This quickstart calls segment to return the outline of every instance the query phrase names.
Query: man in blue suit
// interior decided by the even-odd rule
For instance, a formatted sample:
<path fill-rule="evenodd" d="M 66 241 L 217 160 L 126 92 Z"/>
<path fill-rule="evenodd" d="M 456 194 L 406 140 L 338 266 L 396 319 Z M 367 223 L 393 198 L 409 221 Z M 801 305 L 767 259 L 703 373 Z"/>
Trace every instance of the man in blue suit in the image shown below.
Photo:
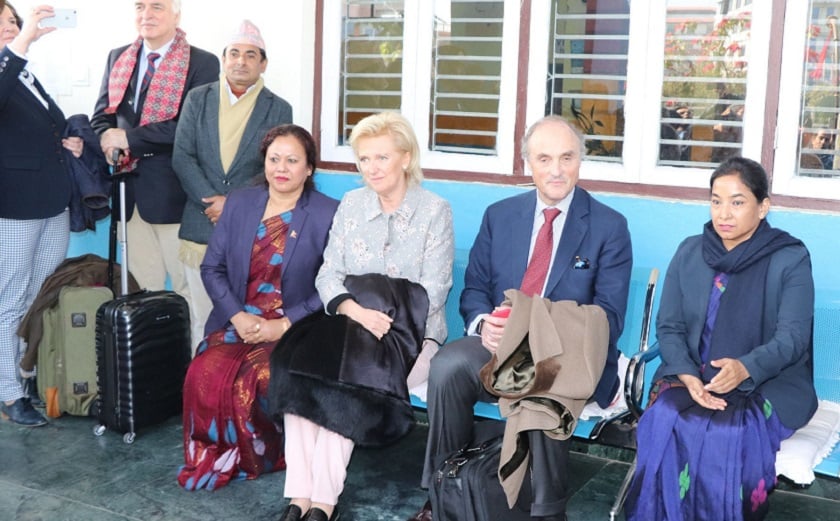
<path fill-rule="evenodd" d="M 585 149 L 584 138 L 577 129 L 558 116 L 547 116 L 530 127 L 523 138 L 522 155 L 533 176 L 536 190 L 497 202 L 486 210 L 478 235 L 471 250 L 460 307 L 467 329 L 467 336 L 442 348 L 432 360 L 428 390 L 429 433 L 422 482 L 423 487 L 430 487 L 434 470 L 451 454 L 472 440 L 473 418 L 472 408 L 476 401 L 496 401 L 482 387 L 478 372 L 498 346 L 507 319 L 490 314 L 504 301 L 504 290 L 521 288 L 545 219 L 543 210 L 554 208 L 560 212 L 549 226 L 552 230 L 551 247 L 545 246 L 546 267 L 533 292 L 553 301 L 572 300 L 580 304 L 596 304 L 604 309 L 611 327 L 606 366 L 592 399 L 604 408 L 612 402 L 618 390 L 617 361 L 618 357 L 617 340 L 622 332 L 632 265 L 631 243 L 626 220 L 622 215 L 592 198 L 588 192 L 576 186 Z M 568 490 L 567 470 L 570 440 L 551 439 L 540 431 L 529 431 L 532 495 L 530 512 L 534 520 L 565 521 Z M 428 503 L 411 520 L 431 520 L 431 507 Z"/>

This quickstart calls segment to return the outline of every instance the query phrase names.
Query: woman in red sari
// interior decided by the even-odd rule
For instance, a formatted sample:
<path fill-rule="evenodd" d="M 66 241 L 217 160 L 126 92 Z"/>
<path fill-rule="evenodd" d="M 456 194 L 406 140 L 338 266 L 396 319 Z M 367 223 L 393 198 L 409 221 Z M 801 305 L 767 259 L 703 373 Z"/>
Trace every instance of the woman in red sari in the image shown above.
<path fill-rule="evenodd" d="M 201 266 L 202 279 L 214 306 L 205 328 L 205 336 L 188 371 L 184 387 L 184 464 L 178 475 L 179 484 L 189 490 L 218 488 L 235 479 L 254 479 L 262 473 L 285 469 L 282 429 L 275 425 L 265 412 L 269 355 L 277 342 L 293 323 L 324 308 L 314 284 L 338 202 L 316 191 L 312 179 L 315 168 L 316 150 L 313 138 L 306 130 L 295 125 L 282 125 L 268 132 L 260 148 L 265 167 L 265 185 L 241 189 L 229 194 Z"/>

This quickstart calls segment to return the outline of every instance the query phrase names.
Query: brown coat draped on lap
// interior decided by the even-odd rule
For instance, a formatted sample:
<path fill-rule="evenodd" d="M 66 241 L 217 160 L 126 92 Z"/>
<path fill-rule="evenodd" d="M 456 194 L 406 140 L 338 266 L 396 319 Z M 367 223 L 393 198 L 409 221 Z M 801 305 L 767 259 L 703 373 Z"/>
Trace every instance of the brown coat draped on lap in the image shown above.
<path fill-rule="evenodd" d="M 500 413 L 507 418 L 499 470 L 499 476 L 510 506 L 516 502 L 527 467 L 529 449 L 524 431 L 543 430 L 546 435 L 556 439 L 567 439 L 572 435 L 579 415 L 598 384 L 605 365 L 609 341 L 609 325 L 605 312 L 598 305 L 579 305 L 573 301 L 552 302 L 540 297 L 530 297 L 517 290 L 507 290 L 505 303 L 512 307 L 499 347 L 480 373 L 483 384 L 489 393 L 499 396 Z"/>

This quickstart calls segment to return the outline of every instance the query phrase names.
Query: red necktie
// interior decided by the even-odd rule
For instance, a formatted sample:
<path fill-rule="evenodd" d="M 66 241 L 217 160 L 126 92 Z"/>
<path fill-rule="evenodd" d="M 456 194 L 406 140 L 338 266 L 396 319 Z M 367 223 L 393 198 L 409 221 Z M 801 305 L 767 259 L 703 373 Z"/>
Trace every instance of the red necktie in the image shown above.
<path fill-rule="evenodd" d="M 543 210 L 545 221 L 538 233 L 531 258 L 522 281 L 520 290 L 528 296 L 540 295 L 542 292 L 551 258 L 553 246 L 553 220 L 562 212 L 555 208 L 547 208 Z"/>
<path fill-rule="evenodd" d="M 141 92 L 146 90 L 151 81 L 151 80 L 155 73 L 156 69 L 155 61 L 160 57 L 160 53 L 149 53 L 147 56 L 148 64 L 147 69 L 142 80 L 141 85 Z"/>

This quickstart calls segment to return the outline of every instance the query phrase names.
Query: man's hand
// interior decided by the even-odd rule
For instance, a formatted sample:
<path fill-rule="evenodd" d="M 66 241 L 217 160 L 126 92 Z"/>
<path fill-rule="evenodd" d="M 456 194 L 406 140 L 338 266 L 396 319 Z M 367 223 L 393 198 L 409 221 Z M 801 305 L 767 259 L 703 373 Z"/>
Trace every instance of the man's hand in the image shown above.
<path fill-rule="evenodd" d="M 211 223 L 216 224 L 221 216 L 226 199 L 226 197 L 221 195 L 215 195 L 208 197 L 202 198 L 202 202 L 210 205 L 205 209 L 204 213 L 211 222 Z"/>
<path fill-rule="evenodd" d="M 484 318 L 484 322 L 481 329 L 481 334 L 482 344 L 486 349 L 492 353 L 496 352 L 504 331 L 504 327 L 508 319 L 511 307 L 498 308 Z"/>
<path fill-rule="evenodd" d="M 100 145 L 107 160 L 111 163 L 112 156 L 112 152 L 114 149 L 127 150 L 129 146 L 125 130 L 118 128 L 112 128 L 105 131 L 100 138 Z"/>
<path fill-rule="evenodd" d="M 728 358 L 717 359 L 710 362 L 710 366 L 721 369 L 719 373 L 713 377 L 709 383 L 705 385 L 705 389 L 710 392 L 721 394 L 725 394 L 736 388 L 745 380 L 750 377 L 748 372 L 743 363 L 736 359 Z"/>
<path fill-rule="evenodd" d="M 721 398 L 712 395 L 704 386 L 701 380 L 695 376 L 687 374 L 681 374 L 677 376 L 686 387 L 694 401 L 701 406 L 708 409 L 717 410 L 724 410 L 727 405 L 726 401 Z"/>

